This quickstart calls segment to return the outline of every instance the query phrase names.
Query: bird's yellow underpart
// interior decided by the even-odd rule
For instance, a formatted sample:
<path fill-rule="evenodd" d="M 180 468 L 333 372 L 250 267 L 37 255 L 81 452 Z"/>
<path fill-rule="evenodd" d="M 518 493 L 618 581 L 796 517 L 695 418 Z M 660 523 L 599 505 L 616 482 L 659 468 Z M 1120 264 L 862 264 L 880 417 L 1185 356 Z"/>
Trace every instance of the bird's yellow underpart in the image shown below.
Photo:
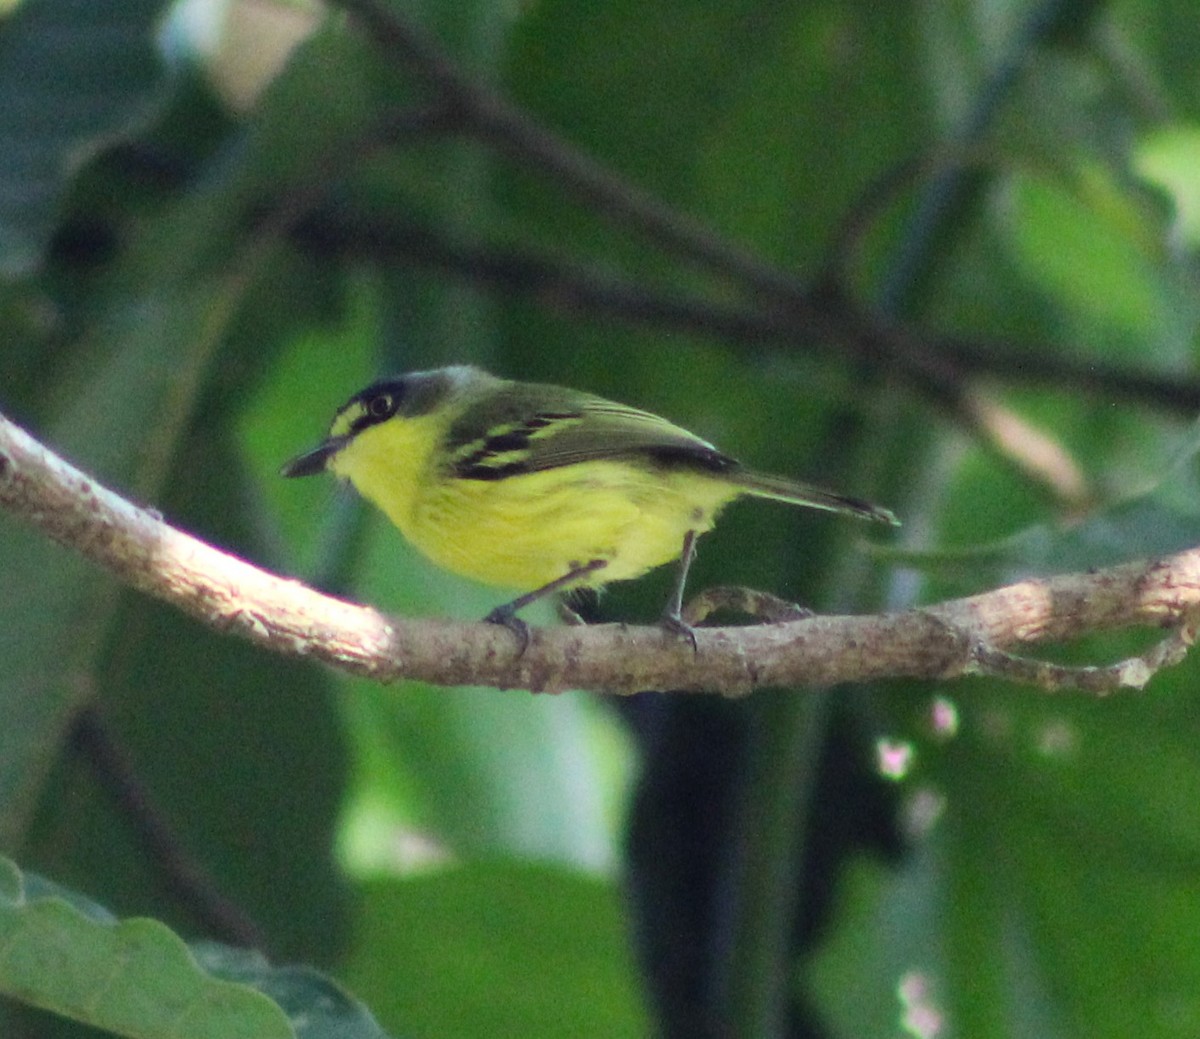
<path fill-rule="evenodd" d="M 282 475 L 299 478 L 327 470 L 352 482 L 360 494 L 381 508 L 415 548 L 440 567 L 475 580 L 523 593 L 489 613 L 487 619 L 511 628 L 525 648 L 530 635 L 516 613 L 540 598 L 572 586 L 593 586 L 637 577 L 658 565 L 683 558 L 663 616 L 665 625 L 696 643 L 680 612 L 694 539 L 712 527 L 722 506 L 743 494 L 895 525 L 897 520 L 886 508 L 783 477 L 751 471 L 698 436 L 652 413 L 563 387 L 503 380 L 469 366 L 452 366 L 378 381 L 352 396 L 337 412 L 325 441 L 284 465 Z"/>
<path fill-rule="evenodd" d="M 439 438 L 446 429 L 445 416 L 427 415 L 400 422 L 385 422 L 363 430 L 330 460 L 330 468 L 383 510 L 411 544 L 440 566 L 474 580 L 523 592 L 538 588 L 597 558 L 607 565 L 580 578 L 579 585 L 596 585 L 636 577 L 679 556 L 686 532 L 710 530 L 721 507 L 742 492 L 740 488 L 700 473 L 626 461 L 597 460 L 490 480 L 452 479 L 434 476 Z"/>

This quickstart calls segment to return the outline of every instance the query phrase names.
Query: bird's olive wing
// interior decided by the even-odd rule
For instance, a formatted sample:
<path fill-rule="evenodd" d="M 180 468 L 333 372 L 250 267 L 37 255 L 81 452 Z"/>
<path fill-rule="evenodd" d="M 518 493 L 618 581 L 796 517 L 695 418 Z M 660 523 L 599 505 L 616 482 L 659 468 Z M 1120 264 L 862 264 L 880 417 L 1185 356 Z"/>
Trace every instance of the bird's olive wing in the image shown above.
<path fill-rule="evenodd" d="M 702 439 L 656 415 L 590 395 L 548 386 L 510 384 L 506 392 L 472 407 L 452 428 L 447 445 L 450 463 L 458 477 L 469 479 L 495 479 L 591 461 L 621 459 L 648 464 L 681 464 L 719 473 L 739 468 L 736 462 Z"/>

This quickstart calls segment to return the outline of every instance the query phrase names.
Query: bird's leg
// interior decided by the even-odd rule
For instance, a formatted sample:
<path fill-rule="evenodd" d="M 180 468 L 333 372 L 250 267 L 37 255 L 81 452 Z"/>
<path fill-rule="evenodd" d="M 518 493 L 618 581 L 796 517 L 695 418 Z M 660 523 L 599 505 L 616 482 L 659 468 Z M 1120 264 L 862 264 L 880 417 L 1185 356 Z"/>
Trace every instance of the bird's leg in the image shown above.
<path fill-rule="evenodd" d="M 721 609 L 742 613 L 766 623 L 778 623 L 803 619 L 814 615 L 813 611 L 768 593 L 741 586 L 718 586 L 701 591 L 689 601 L 681 613 L 687 623 L 695 625 L 701 624 L 709 615 Z"/>
<path fill-rule="evenodd" d="M 560 621 L 567 626 L 587 626 L 587 622 L 582 614 L 569 602 L 564 598 L 560 598 L 555 605 Z"/>
<path fill-rule="evenodd" d="M 528 646 L 530 637 L 528 624 L 516 615 L 517 611 L 545 597 L 570 585 L 582 577 L 607 565 L 607 559 L 594 559 L 585 564 L 574 567 L 565 574 L 494 609 L 484 618 L 484 622 L 504 626 L 514 634 L 519 644 L 518 656 L 523 655 Z"/>
<path fill-rule="evenodd" d="M 687 639 L 695 652 L 698 648 L 694 628 L 682 618 L 682 602 L 688 573 L 695 553 L 696 530 L 689 530 L 685 535 L 676 582 L 660 620 L 661 626 L 666 630 Z"/>

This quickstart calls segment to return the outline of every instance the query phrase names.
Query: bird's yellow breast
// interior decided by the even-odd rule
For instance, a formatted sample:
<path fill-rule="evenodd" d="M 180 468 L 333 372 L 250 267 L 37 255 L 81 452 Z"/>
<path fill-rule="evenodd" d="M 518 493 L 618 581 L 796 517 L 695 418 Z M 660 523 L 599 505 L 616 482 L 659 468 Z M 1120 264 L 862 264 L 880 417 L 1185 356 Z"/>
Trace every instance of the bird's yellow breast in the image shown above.
<path fill-rule="evenodd" d="M 632 578 L 678 557 L 687 531 L 708 531 L 720 508 L 740 492 L 736 487 L 700 473 L 620 460 L 595 460 L 491 480 L 464 479 L 438 469 L 434 461 L 446 421 L 423 416 L 380 424 L 363 431 L 331 460 L 331 468 L 384 511 L 412 545 L 438 565 L 471 579 L 523 592 L 538 588 L 593 560 L 604 559 L 607 565 L 579 582 L 594 585 Z"/>

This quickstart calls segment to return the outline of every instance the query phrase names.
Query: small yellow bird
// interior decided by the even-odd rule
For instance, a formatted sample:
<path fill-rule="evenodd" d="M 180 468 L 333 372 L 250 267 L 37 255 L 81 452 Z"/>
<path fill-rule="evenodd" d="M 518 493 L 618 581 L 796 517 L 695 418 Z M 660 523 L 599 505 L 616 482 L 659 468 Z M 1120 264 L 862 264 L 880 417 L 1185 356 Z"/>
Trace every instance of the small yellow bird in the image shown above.
<path fill-rule="evenodd" d="M 326 469 L 352 483 L 359 493 L 382 509 L 409 542 L 435 563 L 464 577 L 525 593 L 492 611 L 485 620 L 511 628 L 525 648 L 529 630 L 516 611 L 551 593 L 634 578 L 678 557 L 679 575 L 663 616 L 664 626 L 696 641 L 681 615 L 684 587 L 697 536 L 711 529 L 722 506 L 745 494 L 897 525 L 896 517 L 886 508 L 779 477 L 754 473 L 701 438 L 653 414 L 572 389 L 504 380 L 473 367 L 455 365 L 377 382 L 351 397 L 337 412 L 325 442 L 283 466 L 284 477 L 308 476 Z"/>

